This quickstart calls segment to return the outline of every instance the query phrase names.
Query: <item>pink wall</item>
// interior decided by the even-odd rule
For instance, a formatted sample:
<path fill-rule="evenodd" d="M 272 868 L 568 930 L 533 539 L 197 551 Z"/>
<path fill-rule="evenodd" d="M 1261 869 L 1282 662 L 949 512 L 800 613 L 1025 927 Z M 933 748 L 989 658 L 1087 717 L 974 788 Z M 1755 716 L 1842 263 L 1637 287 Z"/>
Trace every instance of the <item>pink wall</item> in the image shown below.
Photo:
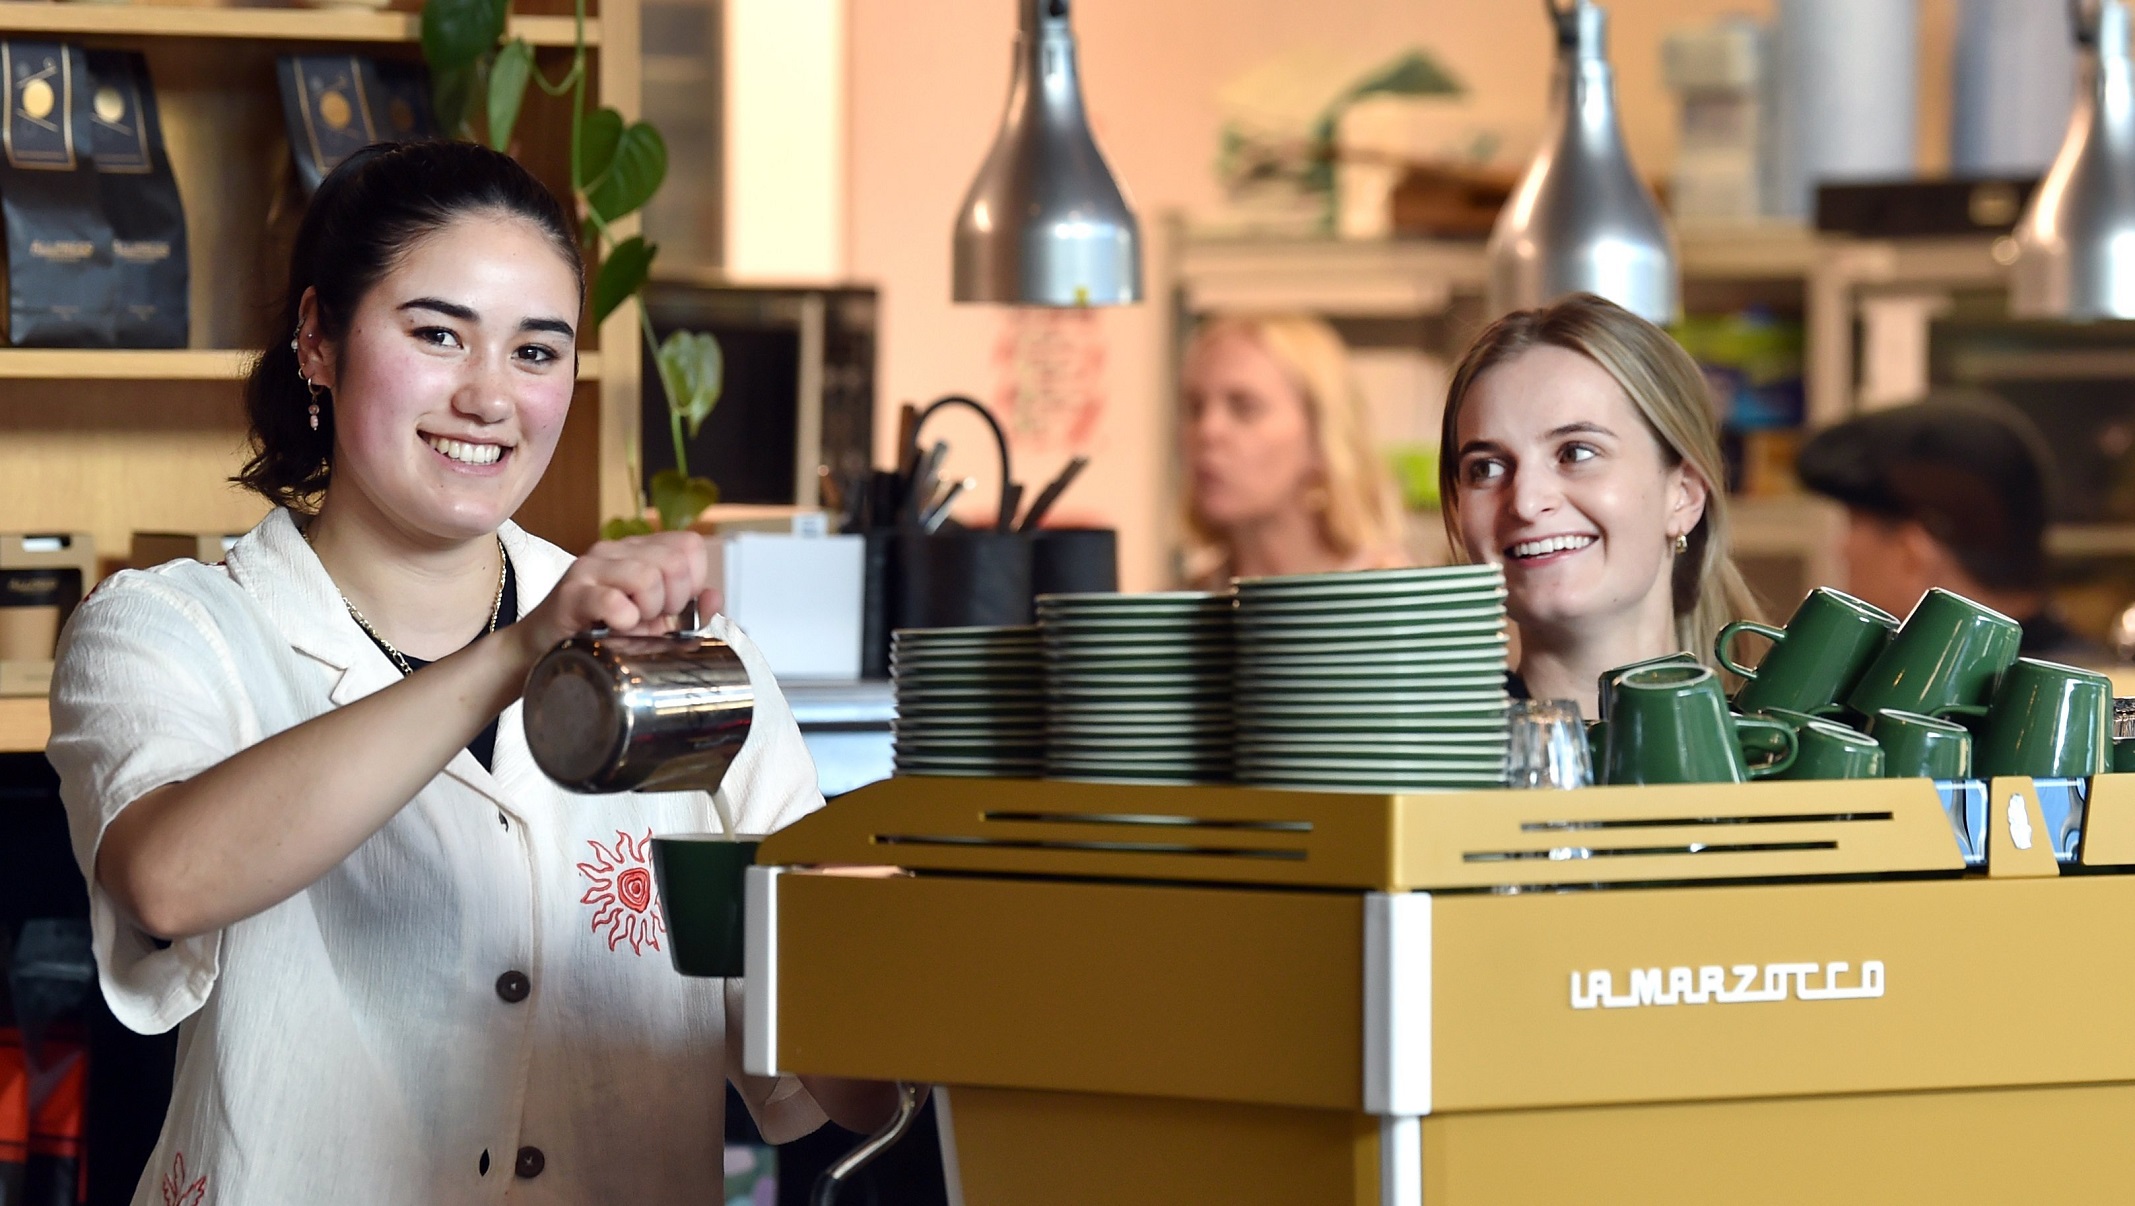
<path fill-rule="evenodd" d="M 960 391 L 994 402 L 1019 373 L 1040 404 L 1018 415 L 1020 475 L 1033 491 L 1076 449 L 1093 455 L 1092 470 L 1067 494 L 1061 514 L 1121 527 L 1123 587 L 1142 590 L 1165 585 L 1171 400 L 1162 396 L 1164 315 L 1155 304 L 1062 319 L 948 302 L 952 217 L 993 135 L 1006 94 L 1016 9 L 1013 0 L 851 0 L 850 239 L 851 275 L 883 287 L 880 449 L 887 456 L 898 402 Z M 1549 49 L 1541 0 L 1080 0 L 1076 10 L 1087 100 L 1102 145 L 1154 240 L 1162 211 L 1209 206 L 1219 197 L 1212 167 L 1220 121 L 1213 94 L 1222 82 L 1302 43 L 1375 58 L 1421 44 L 1471 85 L 1484 112 L 1538 117 L 1545 97 Z M 1659 42 L 1665 29 L 1732 11 L 1765 12 L 1769 0 L 1618 0 L 1609 6 L 1627 137 L 1642 171 L 1657 176 L 1672 155 L 1674 111 L 1659 76 Z M 981 502 L 993 497 L 977 429 L 941 424 L 953 443 L 952 474 L 982 477 Z"/>

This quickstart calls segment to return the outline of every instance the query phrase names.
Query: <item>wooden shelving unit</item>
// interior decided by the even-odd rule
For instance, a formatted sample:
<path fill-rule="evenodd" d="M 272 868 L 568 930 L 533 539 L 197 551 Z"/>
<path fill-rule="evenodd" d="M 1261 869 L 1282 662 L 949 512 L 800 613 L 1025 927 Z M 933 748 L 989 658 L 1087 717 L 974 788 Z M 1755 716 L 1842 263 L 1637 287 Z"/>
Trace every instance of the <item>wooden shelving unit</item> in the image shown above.
<path fill-rule="evenodd" d="M 285 53 L 344 53 L 419 62 L 419 16 L 412 12 L 337 8 L 188 6 L 164 3 L 53 3 L 0 0 L 0 37 L 62 40 L 145 53 L 186 215 L 190 271 L 190 348 L 153 351 L 0 349 L 0 531 L 88 531 L 108 567 L 124 556 L 135 530 L 243 531 L 258 520 L 265 506 L 227 484 L 243 460 L 245 426 L 239 389 L 254 349 L 289 333 L 264 329 L 303 207 L 285 131 L 274 60 Z M 547 476 L 517 518 L 529 529 L 573 550 L 593 543 L 603 518 L 632 511 L 641 381 L 637 317 L 627 307 L 584 340 L 573 408 Z M 638 0 L 589 0 L 594 100 L 635 119 L 642 109 Z M 564 103 L 531 89 L 517 127 L 515 154 L 559 196 L 568 196 L 568 110 Z M 575 29 L 569 0 L 514 0 L 511 29 L 537 46 L 540 68 L 553 79 L 566 69 Z M 0 699 L 0 750 L 40 750 L 47 738 L 45 700 Z M 632 218 L 618 232 L 636 233 Z"/>
<path fill-rule="evenodd" d="M 341 8 L 261 8 L 125 4 L 58 4 L 16 0 L 0 0 L 0 28 L 11 34 L 39 34 L 58 38 L 117 37 L 130 40 L 144 37 L 211 38 L 301 42 L 412 43 L 418 38 L 419 13 Z M 535 46 L 568 47 L 574 43 L 573 19 L 566 15 L 513 16 L 509 29 Z M 598 19 L 588 20 L 588 45 L 598 45 L 601 32 Z"/>

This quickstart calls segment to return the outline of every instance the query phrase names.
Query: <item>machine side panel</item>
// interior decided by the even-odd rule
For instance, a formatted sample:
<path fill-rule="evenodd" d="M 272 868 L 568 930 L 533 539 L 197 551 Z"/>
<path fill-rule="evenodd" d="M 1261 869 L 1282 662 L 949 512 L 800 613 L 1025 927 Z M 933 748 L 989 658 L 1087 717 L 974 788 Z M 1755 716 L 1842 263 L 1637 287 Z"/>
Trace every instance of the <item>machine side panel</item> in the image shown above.
<path fill-rule="evenodd" d="M 2135 1030 L 2118 1023 L 2135 991 L 2135 930 L 2113 920 L 2135 914 L 2135 876 L 2090 876 L 1435 897 L 1433 910 L 1434 1110 L 1439 1113 L 1510 1108 L 2135 1080 Z"/>
<path fill-rule="evenodd" d="M 992 1086 L 1158 1096 L 1356 1110 L 1362 1100 L 1362 910 L 1356 894 L 940 877 L 859 878 L 794 871 L 779 877 L 777 1064 L 781 1071 Z"/>
<path fill-rule="evenodd" d="M 2102 1203 L 2128 1200 L 2126 1136 L 2135 1129 L 2135 1085 L 2107 1085 L 1435 1115 L 1423 1120 L 1424 1202 L 1434 1206 L 1502 1206 L 1507 1203 L 1579 1203 L 1583 1206 L 1888 1206 L 1893 1203 L 1932 1203 L 1936 1206 L 2007 1206 L 2012 1203 Z"/>
<path fill-rule="evenodd" d="M 963 1193 L 969 1206 L 1171 1206 L 1207 1204 L 1230 1206 L 1416 1206 L 1416 1198 L 1386 1198 L 1380 1183 L 1381 1120 L 1350 1112 L 1206 1102 L 958 1087 L 954 1089 Z"/>

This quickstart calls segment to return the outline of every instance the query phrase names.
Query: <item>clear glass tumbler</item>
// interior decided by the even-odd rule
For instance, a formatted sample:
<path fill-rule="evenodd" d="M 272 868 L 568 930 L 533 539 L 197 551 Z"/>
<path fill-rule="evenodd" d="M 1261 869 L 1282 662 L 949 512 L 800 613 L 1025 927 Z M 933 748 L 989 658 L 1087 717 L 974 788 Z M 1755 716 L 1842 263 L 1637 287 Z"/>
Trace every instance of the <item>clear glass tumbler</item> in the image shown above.
<path fill-rule="evenodd" d="M 1568 700 L 1515 700 L 1509 710 L 1509 740 L 1507 760 L 1507 785 L 1512 788 L 1576 788 L 1590 785 L 1595 781 L 1584 726 L 1577 704 Z"/>

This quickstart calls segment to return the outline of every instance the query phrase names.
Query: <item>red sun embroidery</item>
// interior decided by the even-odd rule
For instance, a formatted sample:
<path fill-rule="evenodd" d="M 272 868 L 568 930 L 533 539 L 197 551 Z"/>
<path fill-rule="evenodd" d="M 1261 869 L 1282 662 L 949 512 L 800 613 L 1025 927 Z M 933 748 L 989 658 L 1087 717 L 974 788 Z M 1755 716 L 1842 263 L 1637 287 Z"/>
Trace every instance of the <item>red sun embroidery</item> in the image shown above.
<path fill-rule="evenodd" d="M 200 1206 L 204 1201 L 208 1178 L 204 1175 L 188 1182 L 185 1158 L 182 1150 L 174 1154 L 173 1167 L 161 1181 L 160 1189 L 163 1206 Z"/>
<path fill-rule="evenodd" d="M 596 934 L 605 930 L 609 949 L 615 950 L 627 941 L 634 954 L 642 955 L 646 949 L 660 950 L 660 938 L 666 927 L 655 900 L 649 860 L 651 834 L 649 829 L 640 839 L 618 830 L 613 849 L 596 840 L 587 841 L 594 853 L 593 860 L 577 864 L 579 872 L 591 881 L 580 902 L 597 906 L 590 927 Z"/>

